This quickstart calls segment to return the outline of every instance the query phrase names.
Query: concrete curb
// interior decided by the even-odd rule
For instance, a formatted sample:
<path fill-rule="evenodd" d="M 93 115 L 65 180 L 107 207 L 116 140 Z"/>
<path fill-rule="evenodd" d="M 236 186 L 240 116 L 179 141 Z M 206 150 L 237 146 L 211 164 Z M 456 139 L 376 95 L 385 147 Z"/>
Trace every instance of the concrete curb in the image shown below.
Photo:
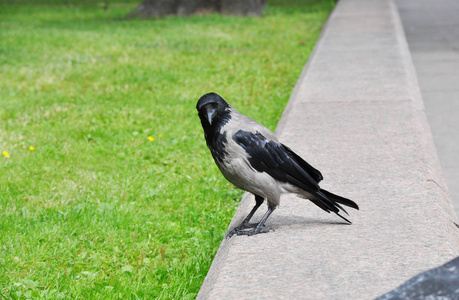
<path fill-rule="evenodd" d="M 223 241 L 198 295 L 198 299 L 370 299 L 391 290 L 418 273 L 435 267 L 459 255 L 459 229 L 453 224 L 458 222 L 447 194 L 426 117 L 413 65 L 397 10 L 392 0 L 340 0 L 328 21 L 316 46 L 295 88 L 276 131 L 280 139 L 322 172 L 325 178 L 322 187 L 355 200 L 361 207 L 361 211 L 350 211 L 351 226 L 343 225 L 337 216 L 325 213 L 307 201 L 288 195 L 281 200 L 281 205 L 266 223 L 277 231 L 252 237 L 238 236 Z M 253 196 L 245 195 L 230 225 L 230 229 L 240 222 L 254 204 Z M 261 209 L 253 218 L 258 220 L 265 211 Z"/>
<path fill-rule="evenodd" d="M 457 50 L 459 45 L 459 17 L 459 3 L 454 0 L 419 0 L 415 1 L 405 0 L 397 0 L 396 2 L 405 30 L 407 40 L 419 80 L 419 84 L 426 109 L 427 119 L 432 129 L 434 142 L 437 147 L 440 163 L 447 184 L 450 197 L 453 202 L 457 214 L 459 214 L 459 183 L 457 179 L 459 175 L 459 164 L 456 157 L 459 152 L 459 136 L 456 131 L 459 126 L 459 85 L 459 54 Z"/>

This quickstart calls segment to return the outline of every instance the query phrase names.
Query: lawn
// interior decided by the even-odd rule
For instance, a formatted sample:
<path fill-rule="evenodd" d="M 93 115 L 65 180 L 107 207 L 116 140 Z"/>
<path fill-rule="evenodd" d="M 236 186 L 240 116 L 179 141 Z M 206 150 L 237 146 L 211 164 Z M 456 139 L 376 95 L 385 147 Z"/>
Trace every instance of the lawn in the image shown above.
<path fill-rule="evenodd" d="M 127 19 L 123 17 L 137 4 L 112 2 L 108 5 L 80 4 L 70 1 L 48 1 L 48 5 L 0 3 L 0 298 L 98 299 L 195 298 L 243 193 L 227 183 L 214 164 L 206 146 L 195 106 L 200 96 L 211 91 L 219 93 L 240 111 L 274 129 L 324 23 L 334 5 L 333 1 L 270 1 L 264 18 L 243 18 L 214 15 L 187 17 L 167 17 L 153 20 Z"/>

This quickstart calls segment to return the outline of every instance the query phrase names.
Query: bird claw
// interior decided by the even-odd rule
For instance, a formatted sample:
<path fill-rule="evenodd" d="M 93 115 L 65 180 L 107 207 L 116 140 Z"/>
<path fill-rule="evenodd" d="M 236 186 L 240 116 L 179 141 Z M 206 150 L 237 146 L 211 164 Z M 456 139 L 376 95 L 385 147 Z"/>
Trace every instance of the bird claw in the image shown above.
<path fill-rule="evenodd" d="M 251 230 L 247 231 L 242 230 L 237 232 L 237 235 L 246 235 L 250 236 L 255 235 L 261 233 L 268 233 L 269 231 L 273 231 L 275 230 L 271 227 L 266 227 L 262 228 L 255 228 Z"/>
<path fill-rule="evenodd" d="M 241 231 L 245 231 L 243 230 L 249 228 L 254 228 L 259 224 L 255 223 L 241 223 L 241 224 L 230 231 L 226 236 L 226 238 L 230 238 L 235 234 Z M 238 235 L 240 235 L 239 233 Z"/>
<path fill-rule="evenodd" d="M 242 226 L 242 223 L 241 225 L 235 228 L 229 232 L 226 236 L 227 239 L 232 237 L 235 234 L 239 236 L 242 235 L 252 236 L 261 233 L 267 233 L 270 231 L 276 231 L 271 227 L 257 227 L 258 224 L 244 224 L 247 225 L 251 225 L 249 226 Z M 244 230 L 248 228 L 254 228 L 251 230 Z"/>

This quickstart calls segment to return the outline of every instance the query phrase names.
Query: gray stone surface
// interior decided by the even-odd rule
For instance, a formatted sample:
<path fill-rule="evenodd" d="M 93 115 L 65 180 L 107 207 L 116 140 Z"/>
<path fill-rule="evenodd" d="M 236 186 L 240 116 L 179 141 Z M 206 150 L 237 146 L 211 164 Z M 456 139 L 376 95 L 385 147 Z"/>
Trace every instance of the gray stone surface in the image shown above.
<path fill-rule="evenodd" d="M 459 231 L 453 222 L 458 222 L 447 194 L 426 117 L 411 58 L 395 4 L 389 0 L 340 0 L 330 18 L 294 90 L 276 131 L 280 139 L 322 172 L 325 178 L 321 187 L 354 200 L 360 205 L 360 211 L 349 210 L 354 225 L 344 225 L 337 216 L 325 213 L 308 201 L 289 195 L 282 198 L 280 206 L 266 224 L 277 231 L 250 237 L 238 236 L 223 241 L 197 299 L 372 299 L 393 289 L 415 275 L 446 262 L 459 254 Z M 239 224 L 254 204 L 253 196 L 245 195 L 229 227 Z M 260 209 L 253 220 L 260 218 L 265 209 Z"/>
<path fill-rule="evenodd" d="M 405 30 L 409 46 L 417 73 L 419 83 L 426 109 L 428 120 L 431 126 L 434 140 L 443 171 L 456 212 L 459 213 L 459 162 L 458 158 L 459 152 L 459 109 L 459 0 L 398 0 L 397 4 Z"/>
<path fill-rule="evenodd" d="M 414 300 L 437 299 L 452 300 L 459 299 L 459 256 L 453 260 L 439 267 L 422 273 L 409 280 L 399 287 L 392 291 L 376 299 L 377 300 Z"/>

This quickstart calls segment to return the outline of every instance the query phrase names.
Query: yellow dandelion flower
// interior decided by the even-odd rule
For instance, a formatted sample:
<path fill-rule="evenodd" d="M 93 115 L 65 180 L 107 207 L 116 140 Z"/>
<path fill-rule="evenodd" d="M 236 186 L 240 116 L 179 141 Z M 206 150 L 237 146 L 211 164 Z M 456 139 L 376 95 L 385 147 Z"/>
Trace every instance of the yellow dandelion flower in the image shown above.
<path fill-rule="evenodd" d="M 151 141 L 154 141 L 154 138 L 150 136 L 147 138 Z"/>
<path fill-rule="evenodd" d="M 9 158 L 7 157 L 10 157 L 9 153 L 7 151 L 3 151 L 2 153 L 5 157 Z"/>
<path fill-rule="evenodd" d="M 160 138 L 164 136 L 160 133 L 160 134 L 157 135 L 160 137 Z"/>
<path fill-rule="evenodd" d="M 30 151 L 34 151 L 36 149 L 32 146 L 29 147 Z"/>

